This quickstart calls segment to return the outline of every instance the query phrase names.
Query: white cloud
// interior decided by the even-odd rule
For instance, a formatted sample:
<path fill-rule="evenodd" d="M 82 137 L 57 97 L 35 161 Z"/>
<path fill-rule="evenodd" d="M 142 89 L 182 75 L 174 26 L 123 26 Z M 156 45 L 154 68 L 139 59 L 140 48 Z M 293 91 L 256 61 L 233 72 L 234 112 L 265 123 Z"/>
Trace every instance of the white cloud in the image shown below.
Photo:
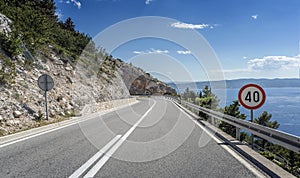
<path fill-rule="evenodd" d="M 74 6 L 75 4 L 78 8 L 79 10 L 81 7 L 81 2 L 77 0 L 72 0 L 70 1 L 74 3 Z"/>
<path fill-rule="evenodd" d="M 247 64 L 248 64 L 248 68 L 228 69 L 224 69 L 220 71 L 215 71 L 213 72 L 232 73 L 240 74 L 243 73 L 249 73 L 253 74 L 259 71 L 270 72 L 271 70 L 276 72 L 281 71 L 285 71 L 293 69 L 299 69 L 300 67 L 300 55 L 294 57 L 282 56 L 266 56 L 262 58 L 257 58 L 249 60 Z"/>
<path fill-rule="evenodd" d="M 162 50 L 158 49 L 158 50 L 151 48 L 150 50 L 144 51 L 133 51 L 134 54 L 166 54 L 170 52 L 167 50 Z"/>
<path fill-rule="evenodd" d="M 248 66 L 251 68 L 249 69 L 258 70 L 269 70 L 288 69 L 299 68 L 300 66 L 300 55 L 294 57 L 282 56 L 266 56 L 262 58 L 257 58 L 250 60 L 249 59 Z"/>
<path fill-rule="evenodd" d="M 147 5 L 148 5 L 153 1 L 155 0 L 146 0 L 145 3 Z"/>
<path fill-rule="evenodd" d="M 213 29 L 216 25 L 202 24 L 191 24 L 180 22 L 174 22 L 176 23 L 172 23 L 171 26 L 175 28 L 188 29 L 200 29 L 209 28 Z"/>
<path fill-rule="evenodd" d="M 55 15 L 59 18 L 57 19 L 62 19 L 63 18 L 63 14 L 62 14 L 61 10 L 57 10 L 55 13 Z"/>
<path fill-rule="evenodd" d="M 146 52 L 140 51 L 133 51 L 134 54 L 144 54 Z"/>
<path fill-rule="evenodd" d="M 76 6 L 77 6 L 78 9 L 80 9 L 82 5 L 80 1 L 78 0 L 60 0 L 57 2 L 62 3 L 70 4 L 71 2 Z"/>
<path fill-rule="evenodd" d="M 265 56 L 261 58 L 256 58 L 249 60 L 248 59 L 247 67 L 243 68 L 223 69 L 210 71 L 213 72 L 220 73 L 225 76 L 226 79 L 250 78 L 294 78 L 299 76 L 300 62 L 300 54 L 296 56 Z"/>
<path fill-rule="evenodd" d="M 251 18 L 255 20 L 258 18 L 258 14 L 254 14 L 256 15 L 252 15 Z"/>
<path fill-rule="evenodd" d="M 211 72 L 226 73 L 234 73 L 232 74 L 236 73 L 240 73 L 238 74 L 243 73 L 250 73 L 251 71 L 251 69 L 249 68 L 239 68 L 235 69 L 229 69 L 215 70 L 211 70 Z"/>
<path fill-rule="evenodd" d="M 243 56 L 243 59 L 247 59 L 248 57 L 247 56 Z"/>
<path fill-rule="evenodd" d="M 224 73 L 240 73 L 251 72 L 251 69 L 247 68 L 249 69 L 245 68 L 240 68 L 236 69 L 225 69 L 221 71 Z"/>
<path fill-rule="evenodd" d="M 183 55 L 191 54 L 191 51 L 187 50 L 186 51 L 180 50 L 178 50 L 177 53 L 180 54 L 185 54 Z"/>

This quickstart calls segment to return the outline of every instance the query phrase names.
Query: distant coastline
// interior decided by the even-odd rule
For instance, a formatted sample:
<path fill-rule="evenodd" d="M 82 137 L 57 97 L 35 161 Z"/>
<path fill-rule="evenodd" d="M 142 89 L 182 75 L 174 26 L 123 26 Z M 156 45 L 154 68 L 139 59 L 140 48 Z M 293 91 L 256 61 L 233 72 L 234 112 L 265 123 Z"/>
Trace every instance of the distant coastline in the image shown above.
<path fill-rule="evenodd" d="M 244 85 L 250 83 L 254 83 L 259 85 L 265 88 L 296 88 L 300 87 L 300 79 L 296 78 L 289 78 L 285 79 L 237 79 L 233 80 L 217 81 L 213 81 L 209 82 L 209 81 L 189 82 L 176 82 L 166 83 L 168 84 L 173 88 L 180 92 L 188 88 L 192 90 L 196 90 L 203 89 L 206 85 L 210 86 L 214 86 L 213 89 L 223 89 L 224 87 L 224 82 L 227 89 L 233 89 L 240 88 Z"/>

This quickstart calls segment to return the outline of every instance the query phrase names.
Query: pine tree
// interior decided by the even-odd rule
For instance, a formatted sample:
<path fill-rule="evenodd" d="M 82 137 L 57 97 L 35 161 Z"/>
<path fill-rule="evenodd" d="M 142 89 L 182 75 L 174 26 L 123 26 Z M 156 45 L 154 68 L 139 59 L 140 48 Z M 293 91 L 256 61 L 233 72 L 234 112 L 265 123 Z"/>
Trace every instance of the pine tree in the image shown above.
<path fill-rule="evenodd" d="M 270 120 L 272 116 L 272 114 L 270 114 L 266 111 L 262 111 L 264 112 L 257 118 L 255 118 L 253 122 L 258 124 L 264 126 L 271 128 L 276 129 L 278 128 L 280 124 L 279 125 L 277 121 L 270 121 Z M 268 146 L 272 145 L 271 143 L 266 140 L 256 136 L 256 138 L 255 143 L 259 145 L 260 147 L 265 148 L 270 147 Z"/>
<path fill-rule="evenodd" d="M 219 100 L 215 94 L 213 92 L 212 94 L 211 88 L 210 88 L 206 85 L 204 89 L 202 90 L 201 94 L 202 96 L 199 101 L 199 105 L 206 108 L 211 109 L 217 109 L 217 108 L 219 104 Z"/>
<path fill-rule="evenodd" d="M 14 41 L 19 38 L 26 46 L 31 53 L 35 54 L 35 52 L 46 47 L 50 44 L 60 51 L 60 54 L 66 55 L 75 60 L 76 60 L 91 39 L 88 35 L 79 32 L 75 30 L 75 25 L 71 18 L 67 18 L 65 22 L 60 22 L 55 13 L 56 8 L 54 0 L 4 0 L 0 2 L 0 12 L 5 15 L 12 20 L 14 25 L 13 28 L 16 32 L 18 38 L 11 40 Z"/>
<path fill-rule="evenodd" d="M 270 114 L 266 111 L 262 111 L 264 112 L 257 118 L 255 118 L 253 122 L 258 124 L 261 125 L 271 128 L 276 129 L 278 128 L 280 124 L 279 125 L 277 121 L 270 121 L 270 120 L 272 116 L 272 114 Z"/>
<path fill-rule="evenodd" d="M 233 101 L 233 103 L 228 106 L 225 106 L 224 110 L 224 114 L 226 114 L 242 120 L 246 119 L 246 115 L 241 113 L 239 109 L 240 105 L 238 101 L 236 100 L 237 101 Z M 229 124 L 225 122 L 221 122 L 221 124 L 219 126 L 222 130 L 234 137 L 235 137 L 236 133 L 236 127 Z M 242 141 L 244 138 L 244 136 L 242 136 L 241 139 Z"/>
<path fill-rule="evenodd" d="M 71 18 L 69 16 L 65 21 L 63 25 L 64 28 L 69 31 L 74 32 L 75 32 L 75 26 Z"/>

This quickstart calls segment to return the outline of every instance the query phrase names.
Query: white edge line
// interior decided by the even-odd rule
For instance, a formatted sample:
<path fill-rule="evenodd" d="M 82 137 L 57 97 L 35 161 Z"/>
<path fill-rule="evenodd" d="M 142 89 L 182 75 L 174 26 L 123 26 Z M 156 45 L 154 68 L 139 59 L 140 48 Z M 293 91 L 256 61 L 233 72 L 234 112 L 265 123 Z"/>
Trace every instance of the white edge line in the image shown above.
<path fill-rule="evenodd" d="M 42 135 L 48 133 L 64 128 L 72 125 L 77 124 L 77 121 L 76 123 L 72 123 L 64 126 L 62 126 L 58 128 L 53 129 L 42 132 L 32 135 L 28 136 L 29 137 L 24 137 L 20 139 L 15 140 L 10 142 L 8 140 L 8 143 L 3 143 L 5 144 L 0 145 L 0 148 L 13 144 L 15 144 L 15 143 L 23 141 L 29 139 Z"/>
<path fill-rule="evenodd" d="M 253 173 L 256 177 L 267 177 L 264 175 L 253 166 L 249 163 L 243 159 L 243 158 L 230 148 L 226 145 L 220 144 L 219 145 L 229 153 L 237 160 Z M 183 110 L 183 109 L 176 105 L 175 103 L 171 102 L 172 103 L 182 111 L 180 112 L 182 112 L 204 131 L 213 139 L 218 143 L 224 143 L 214 135 L 204 127 L 200 124 Z"/>
<path fill-rule="evenodd" d="M 48 133 L 65 128 L 79 123 L 87 121 L 93 119 L 97 118 L 96 117 L 104 115 L 119 109 L 123 109 L 130 106 L 134 104 L 137 104 L 139 101 L 131 103 L 128 105 L 120 106 L 119 108 L 117 107 L 113 109 L 109 110 L 103 111 L 103 113 L 98 113 L 100 114 L 94 117 L 85 116 L 88 118 L 78 121 L 79 118 L 74 118 L 74 122 L 71 123 L 63 126 L 60 126 L 56 128 L 44 131 L 39 132 L 35 134 L 27 136 L 28 137 L 22 137 L 18 139 L 12 139 L 12 141 L 7 141 L 0 145 L 0 149 L 1 148 L 20 142 L 23 141 Z M 96 113 L 93 113 L 90 115 L 94 114 Z M 10 136 L 12 135 L 7 135 Z M 38 126 L 37 128 L 39 128 Z"/>
<path fill-rule="evenodd" d="M 153 99 L 154 103 L 140 119 L 125 133 L 122 137 L 107 153 L 95 164 L 93 168 L 91 168 L 89 172 L 83 177 L 86 178 L 90 178 L 94 177 L 97 173 L 109 159 L 114 153 L 123 143 L 130 135 L 138 125 L 148 114 L 153 108 L 156 104 L 156 101 L 154 100 Z"/>
<path fill-rule="evenodd" d="M 114 144 L 120 139 L 122 135 L 117 135 L 99 151 L 84 164 L 71 175 L 70 174 L 69 178 L 78 178 L 80 176 L 98 159 Z"/>

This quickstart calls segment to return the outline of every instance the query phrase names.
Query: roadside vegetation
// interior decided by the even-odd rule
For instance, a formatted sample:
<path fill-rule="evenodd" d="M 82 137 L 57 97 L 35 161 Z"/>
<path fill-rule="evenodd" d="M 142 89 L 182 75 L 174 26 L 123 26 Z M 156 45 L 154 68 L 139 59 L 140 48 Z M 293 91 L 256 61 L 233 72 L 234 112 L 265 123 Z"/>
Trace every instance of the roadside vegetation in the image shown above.
<path fill-rule="evenodd" d="M 51 74 L 61 76 L 60 80 L 66 76 L 68 84 L 73 82 L 71 74 L 67 72 L 67 66 L 69 70 L 75 69 L 76 64 L 81 63 L 91 75 L 97 73 L 98 78 L 106 80 L 109 84 L 114 77 L 117 69 L 116 60 L 102 48 L 96 48 L 95 44 L 88 35 L 80 32 L 76 29 L 73 21 L 70 17 L 62 20 L 55 14 L 56 8 L 54 0 L 0 0 L 0 11 L 4 26 L 4 30 L 0 32 L 0 90 L 9 93 L 11 97 L 1 108 L 0 123 L 0 136 L 60 121 L 71 117 L 75 115 L 75 106 L 68 104 L 72 108 L 67 110 L 68 97 L 64 96 L 66 101 L 61 101 L 57 95 L 57 103 L 61 102 L 61 105 L 56 104 L 53 110 L 57 111 L 50 121 L 45 121 L 45 116 L 40 109 L 42 102 L 37 102 L 35 105 L 33 100 L 28 101 L 24 101 L 24 97 L 21 92 L 34 90 L 31 86 L 36 83 L 32 73 L 36 73 L 50 70 L 51 65 L 56 67 L 51 68 Z M 22 120 L 18 117 L 24 117 L 30 115 L 32 119 L 32 124 L 21 122 L 18 127 L 16 124 L 7 125 L 8 120 L 17 121 Z M 15 110 L 22 111 L 20 116 L 8 115 Z M 26 109 L 22 107 L 28 103 L 33 104 Z M 2 93 L 1 98 L 3 102 L 6 96 Z M 3 110 L 8 110 L 8 112 L 3 112 Z"/>
<path fill-rule="evenodd" d="M 300 177 L 300 155 L 279 145 L 270 142 L 257 136 L 254 136 L 254 149 L 267 158 L 271 160 L 283 168 L 297 177 Z M 181 94 L 181 99 L 186 101 L 200 106 L 209 109 L 215 110 L 234 117 L 245 120 L 247 116 L 240 112 L 240 105 L 238 101 L 233 101 L 230 105 L 223 108 L 219 108 L 219 100 L 215 94 L 211 90 L 207 85 L 203 90 L 198 93 L 193 91 L 188 88 Z M 268 127 L 275 129 L 279 128 L 280 124 L 276 121 L 271 121 L 272 115 L 266 111 L 264 111 L 259 117 L 255 118 L 253 122 Z M 229 124 L 221 121 L 217 121 L 216 124 L 219 128 L 233 137 L 236 135 L 236 127 Z M 251 143 L 251 137 L 249 133 L 241 131 L 241 136 L 240 138 L 242 142 Z M 206 120 L 210 121 L 210 118 L 204 113 L 198 111 L 199 116 Z"/>
<path fill-rule="evenodd" d="M 63 23 L 55 13 L 56 8 L 54 0 L 2 0 L 0 3 L 0 12 L 8 17 L 13 23 L 12 31 L 9 37 L 4 34 L 0 35 L 2 49 L 4 49 L 10 57 L 20 54 L 21 50 L 19 46 L 24 45 L 33 53 L 36 53 L 50 44 L 54 46 L 61 54 L 69 55 L 75 61 L 85 47 L 91 39 L 88 35 L 81 33 L 75 29 L 75 25 L 71 18 L 67 18 Z"/>
<path fill-rule="evenodd" d="M 92 52 L 98 52 L 95 47 L 94 43 L 88 43 L 92 40 L 89 36 L 76 30 L 75 25 L 71 18 L 66 18 L 66 21 L 61 21 L 55 13 L 56 8 L 54 0 L 2 0 L 0 3 L 0 13 L 3 14 L 11 20 L 10 28 L 10 32 L 1 31 L 0 36 L 0 61 L 2 66 L 0 66 L 0 84 L 9 84 L 13 83 L 15 75 L 15 67 L 18 60 L 16 60 L 18 55 L 22 54 L 27 58 L 23 67 L 27 69 L 30 69 L 34 63 L 33 59 L 36 55 L 45 57 L 49 57 L 50 49 L 56 51 L 65 62 L 74 63 L 78 61 L 80 55 L 87 45 L 86 49 Z"/>

